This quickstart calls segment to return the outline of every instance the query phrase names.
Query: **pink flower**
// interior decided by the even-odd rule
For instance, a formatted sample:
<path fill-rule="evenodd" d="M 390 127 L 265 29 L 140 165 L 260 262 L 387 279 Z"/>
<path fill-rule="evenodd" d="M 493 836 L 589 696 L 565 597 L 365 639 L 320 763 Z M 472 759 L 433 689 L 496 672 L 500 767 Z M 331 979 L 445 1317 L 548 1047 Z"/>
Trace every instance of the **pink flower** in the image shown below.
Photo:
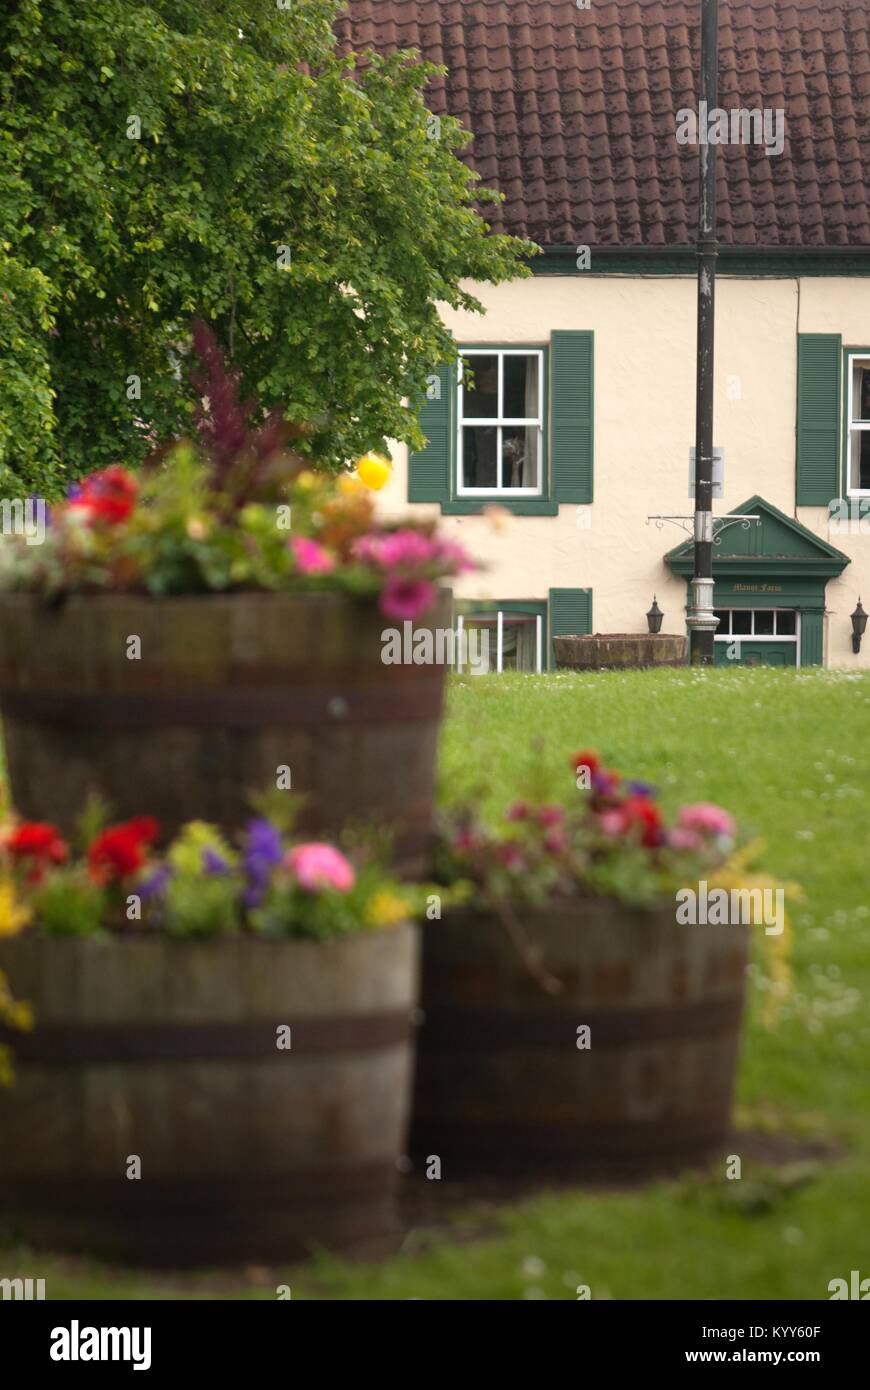
<path fill-rule="evenodd" d="M 512 822 L 517 822 L 529 819 L 529 808 L 527 803 L 522 801 L 517 801 L 510 805 L 505 814 L 505 819 Z"/>
<path fill-rule="evenodd" d="M 461 575 L 465 573 L 476 571 L 478 567 L 477 563 L 471 559 L 461 544 L 452 540 L 440 539 L 435 542 L 436 548 L 436 557 L 440 569 L 452 575 Z"/>
<path fill-rule="evenodd" d="M 419 568 L 432 562 L 437 553 L 437 546 L 432 540 L 417 531 L 408 528 L 391 533 L 365 536 L 356 542 L 353 550 L 356 557 L 386 570 Z"/>
<path fill-rule="evenodd" d="M 699 848 L 701 841 L 699 835 L 693 830 L 678 827 L 668 833 L 668 842 L 672 848 L 683 851 L 692 851 Z"/>
<path fill-rule="evenodd" d="M 316 541 L 312 539 L 303 537 L 292 537 L 289 543 L 298 569 L 303 575 L 318 575 L 330 573 L 335 567 L 335 558 Z"/>
<path fill-rule="evenodd" d="M 379 602 L 381 612 L 386 617 L 401 621 L 406 620 L 414 621 L 423 615 L 435 602 L 437 595 L 436 587 L 431 581 L 423 579 L 405 579 L 391 576 L 387 581 Z"/>
<path fill-rule="evenodd" d="M 327 843 L 311 842 L 294 847 L 288 851 L 284 862 L 296 876 L 300 885 L 305 891 L 313 893 L 327 888 L 342 893 L 350 892 L 355 883 L 355 874 L 350 862 L 336 849 Z"/>
<path fill-rule="evenodd" d="M 614 809 L 604 811 L 600 816 L 600 824 L 602 829 L 605 834 L 611 837 L 619 837 L 623 832 L 625 828 L 625 819 L 621 810 Z"/>
<path fill-rule="evenodd" d="M 560 825 L 564 818 L 564 811 L 562 807 L 557 805 L 544 805 L 538 811 L 537 816 L 538 824 L 544 827 L 551 827 Z"/>
<path fill-rule="evenodd" d="M 543 841 L 545 847 L 548 852 L 553 855 L 560 855 L 565 853 L 568 847 L 568 839 L 562 830 L 558 829 L 552 829 L 547 831 Z"/>
<path fill-rule="evenodd" d="M 683 807 L 678 816 L 678 826 L 684 829 L 733 838 L 736 828 L 735 821 L 727 811 L 712 803 L 701 803 Z"/>

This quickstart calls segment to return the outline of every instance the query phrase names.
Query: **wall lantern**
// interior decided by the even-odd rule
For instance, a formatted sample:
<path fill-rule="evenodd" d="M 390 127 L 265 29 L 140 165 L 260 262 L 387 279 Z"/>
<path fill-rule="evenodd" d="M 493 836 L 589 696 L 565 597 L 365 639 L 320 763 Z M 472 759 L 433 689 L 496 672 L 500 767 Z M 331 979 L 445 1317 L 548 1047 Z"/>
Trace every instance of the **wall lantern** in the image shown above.
<path fill-rule="evenodd" d="M 860 651 L 861 641 L 867 625 L 868 615 L 863 609 L 860 596 L 856 608 L 851 615 L 852 633 L 852 651 L 856 654 Z"/>
<path fill-rule="evenodd" d="M 646 614 L 649 633 L 656 634 L 660 632 L 664 615 L 659 608 L 654 594 L 653 604 Z M 866 625 L 866 614 L 864 621 Z"/>

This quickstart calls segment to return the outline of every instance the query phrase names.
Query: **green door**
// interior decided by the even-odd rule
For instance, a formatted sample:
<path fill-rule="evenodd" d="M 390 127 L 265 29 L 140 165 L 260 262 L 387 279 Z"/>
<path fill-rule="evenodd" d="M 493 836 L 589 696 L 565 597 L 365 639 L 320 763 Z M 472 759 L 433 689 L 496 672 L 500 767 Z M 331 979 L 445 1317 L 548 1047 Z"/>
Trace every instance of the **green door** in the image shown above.
<path fill-rule="evenodd" d="M 715 664 L 721 666 L 739 665 L 744 666 L 752 666 L 761 665 L 783 667 L 794 667 L 796 663 L 796 645 L 794 641 L 761 640 L 745 641 L 741 642 L 739 637 L 734 637 L 727 640 L 716 640 L 715 645 Z"/>

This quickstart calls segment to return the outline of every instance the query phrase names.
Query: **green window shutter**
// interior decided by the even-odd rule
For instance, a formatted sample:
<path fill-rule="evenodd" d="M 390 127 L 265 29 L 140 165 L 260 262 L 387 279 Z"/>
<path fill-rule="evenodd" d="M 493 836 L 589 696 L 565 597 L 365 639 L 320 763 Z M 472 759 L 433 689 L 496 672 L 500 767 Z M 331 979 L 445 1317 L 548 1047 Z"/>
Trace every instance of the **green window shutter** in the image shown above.
<path fill-rule="evenodd" d="M 553 497 L 556 502 L 588 504 L 593 501 L 593 420 L 594 334 L 588 331 L 553 331 L 551 338 L 550 364 L 551 426 L 551 468 Z"/>
<path fill-rule="evenodd" d="M 428 442 L 422 451 L 409 454 L 408 502 L 448 502 L 450 498 L 450 472 L 452 455 L 451 426 L 451 406 L 454 366 L 443 364 L 436 374 L 441 392 L 436 400 L 425 399 L 420 410 L 419 422 Z"/>
<path fill-rule="evenodd" d="M 801 627 L 800 643 L 801 647 L 801 666 L 821 665 L 823 660 L 823 615 L 822 611 L 802 610 L 800 615 Z"/>
<path fill-rule="evenodd" d="M 550 646 L 550 668 L 555 670 L 555 662 L 552 640 L 555 636 L 586 635 L 592 633 L 592 589 L 580 589 L 554 588 L 549 590 Z"/>
<path fill-rule="evenodd" d="M 840 336 L 831 334 L 798 334 L 796 505 L 826 505 L 840 494 L 839 463 L 840 378 L 842 353 Z"/>

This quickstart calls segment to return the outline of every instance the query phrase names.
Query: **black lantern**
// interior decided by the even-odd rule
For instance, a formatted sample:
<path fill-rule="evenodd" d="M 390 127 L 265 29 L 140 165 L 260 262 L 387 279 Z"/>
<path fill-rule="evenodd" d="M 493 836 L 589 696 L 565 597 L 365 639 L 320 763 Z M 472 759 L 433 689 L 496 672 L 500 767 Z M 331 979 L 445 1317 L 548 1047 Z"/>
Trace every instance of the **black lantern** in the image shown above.
<path fill-rule="evenodd" d="M 656 596 L 654 595 L 653 604 L 646 614 L 649 633 L 656 634 L 660 632 L 664 615 L 658 606 Z"/>
<path fill-rule="evenodd" d="M 852 651 L 856 654 L 860 651 L 861 641 L 867 625 L 868 615 L 863 609 L 860 596 L 856 608 L 851 615 L 852 633 Z"/>

